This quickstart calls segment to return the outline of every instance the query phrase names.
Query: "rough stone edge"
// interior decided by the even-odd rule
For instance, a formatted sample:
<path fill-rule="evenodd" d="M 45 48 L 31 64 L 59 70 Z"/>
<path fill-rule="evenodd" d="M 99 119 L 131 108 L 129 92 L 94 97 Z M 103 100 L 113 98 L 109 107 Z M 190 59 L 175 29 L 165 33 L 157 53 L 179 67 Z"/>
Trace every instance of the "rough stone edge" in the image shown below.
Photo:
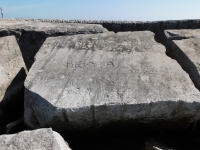
<path fill-rule="evenodd" d="M 66 150 L 72 150 L 69 148 L 69 144 L 66 142 L 64 140 L 60 134 L 54 131 L 53 130 L 53 134 L 56 141 L 58 145 L 58 146 L 62 148 L 62 147 L 66 147 L 66 144 L 67 146 Z"/>
<path fill-rule="evenodd" d="M 171 41 L 167 41 L 167 52 L 166 50 L 167 55 L 168 55 L 172 58 L 176 60 L 183 69 L 185 71 L 189 74 L 190 78 L 194 84 L 196 88 L 200 91 L 200 76 L 198 71 L 194 63 L 190 59 L 181 49 L 175 42 L 177 40 L 173 40 Z"/>
<path fill-rule="evenodd" d="M 65 150 L 63 149 L 67 150 L 71 150 L 69 147 L 68 143 L 64 141 L 63 137 L 58 133 L 57 132 L 52 130 L 52 128 L 39 128 L 41 129 L 31 130 L 33 131 L 27 130 L 14 134 L 10 134 L 0 135 L 0 138 L 2 135 L 2 137 L 6 136 L 11 139 L 12 138 L 16 136 L 20 136 L 19 135 L 24 133 L 27 134 L 31 134 L 32 132 L 36 132 L 40 130 L 46 130 L 46 132 L 47 132 L 52 136 L 52 140 L 54 140 L 51 142 L 55 142 L 55 143 L 59 148 L 60 146 L 60 150 Z"/>
<path fill-rule="evenodd" d="M 127 24 L 134 23 L 152 23 L 169 22 L 181 22 L 186 21 L 184 22 L 191 21 L 200 21 L 200 19 L 192 19 L 176 20 L 168 20 L 152 21 L 136 21 L 120 20 L 75 20 L 59 19 L 38 19 L 22 18 L 2 18 L 4 19 L 0 19 L 0 20 L 11 21 L 28 21 L 43 22 L 47 22 L 64 23 L 85 23 L 90 24 L 90 23 L 92 24 L 97 23 L 95 24 L 108 23 L 123 23 Z"/>

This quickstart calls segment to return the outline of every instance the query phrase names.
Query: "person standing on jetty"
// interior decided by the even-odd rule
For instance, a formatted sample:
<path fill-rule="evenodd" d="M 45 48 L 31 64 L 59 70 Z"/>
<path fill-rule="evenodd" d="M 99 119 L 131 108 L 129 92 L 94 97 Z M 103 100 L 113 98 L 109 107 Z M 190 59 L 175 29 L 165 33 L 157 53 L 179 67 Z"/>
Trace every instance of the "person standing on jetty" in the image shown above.
<path fill-rule="evenodd" d="M 3 19 L 3 15 L 2 8 L 0 8 L 2 17 Z"/>

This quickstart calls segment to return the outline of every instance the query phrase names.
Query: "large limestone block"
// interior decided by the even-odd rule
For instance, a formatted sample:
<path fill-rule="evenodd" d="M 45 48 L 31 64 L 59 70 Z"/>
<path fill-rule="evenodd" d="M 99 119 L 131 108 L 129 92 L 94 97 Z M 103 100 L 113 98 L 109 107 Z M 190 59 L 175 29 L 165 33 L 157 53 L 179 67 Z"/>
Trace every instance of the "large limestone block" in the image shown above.
<path fill-rule="evenodd" d="M 48 128 L 50 129 L 40 129 L 32 131 L 24 131 L 17 134 L 5 135 L 1 135 L 0 138 L 0 149 L 3 150 L 71 150 L 67 144 L 61 136 L 61 135 L 56 132 L 52 131 L 52 129 Z"/>
<path fill-rule="evenodd" d="M 119 122 L 124 124 L 136 121 L 150 122 L 157 120 L 170 120 L 184 118 L 190 119 L 188 122 L 197 120 L 200 97 L 199 91 L 195 88 L 188 75 L 182 69 L 176 61 L 166 56 L 164 46 L 155 42 L 153 33 L 148 31 L 141 32 L 127 32 L 115 34 L 111 32 L 93 35 L 78 35 L 67 37 L 48 38 L 43 45 L 35 57 L 35 61 L 25 81 L 25 111 L 24 116 L 25 120 L 25 124 L 31 128 L 47 127 L 51 126 L 57 130 L 84 130 L 92 127 L 96 128 L 112 124 L 116 126 L 115 122 Z"/>
<path fill-rule="evenodd" d="M 22 52 L 22 53 L 27 69 L 31 69 L 30 68 L 34 60 L 34 56 L 38 51 L 47 37 L 68 35 L 83 34 L 95 34 L 100 33 L 107 32 L 107 29 L 103 28 L 101 25 L 89 24 L 66 23 L 55 23 L 45 22 L 25 21 L 11 21 L 1 20 L 0 23 L 0 36 L 13 35 L 17 36 L 18 43 Z"/>
<path fill-rule="evenodd" d="M 23 110 L 23 96 L 20 95 L 23 94 L 24 84 L 24 83 L 26 76 L 25 68 L 26 68 L 18 45 L 16 40 L 14 36 L 8 36 L 6 37 L 0 38 L 0 127 L 1 127 L 0 132 L 1 134 L 2 127 L 3 129 L 2 125 L 5 125 L 5 123 L 9 123 L 9 121 L 16 121 L 14 120 L 10 119 L 15 117 L 15 115 L 19 113 L 21 108 L 22 112 Z"/>
<path fill-rule="evenodd" d="M 167 53 L 172 57 L 178 61 L 178 62 L 182 67 L 190 76 L 190 77 L 197 88 L 200 90 L 200 74 L 199 76 L 200 70 L 200 30 L 170 30 L 166 30 L 165 32 L 168 42 L 168 49 Z M 178 38 L 172 38 L 175 37 L 171 35 L 175 34 L 179 35 L 179 40 L 176 39 Z M 169 34 L 170 32 L 171 36 Z"/>

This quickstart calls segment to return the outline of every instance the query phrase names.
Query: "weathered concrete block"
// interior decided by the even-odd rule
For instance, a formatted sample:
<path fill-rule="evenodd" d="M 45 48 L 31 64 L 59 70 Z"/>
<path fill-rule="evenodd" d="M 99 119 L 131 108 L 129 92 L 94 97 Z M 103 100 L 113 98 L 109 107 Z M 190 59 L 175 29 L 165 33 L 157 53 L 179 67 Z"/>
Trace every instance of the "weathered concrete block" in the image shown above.
<path fill-rule="evenodd" d="M 52 129 L 37 129 L 39 130 L 29 131 L 24 131 L 17 134 L 5 135 L 1 135 L 0 138 L 0 146 L 1 150 L 71 150 L 68 145 L 61 136 L 61 135 L 56 132 L 52 131 Z"/>
<path fill-rule="evenodd" d="M 48 38 L 40 49 L 35 58 L 35 62 L 32 67 L 25 82 L 26 91 L 25 92 L 25 111 L 24 116 L 25 120 L 25 124 L 31 128 L 47 127 L 51 126 L 57 130 L 70 130 L 77 131 L 100 127 L 112 124 L 116 127 L 115 122 L 120 122 L 126 124 L 138 121 L 149 122 L 157 120 L 174 120 L 182 118 L 186 118 L 186 125 L 191 121 L 197 121 L 200 94 L 189 78 L 176 61 L 166 56 L 164 46 L 155 42 L 153 33 L 148 31 L 143 32 L 125 32 L 116 34 L 111 32 L 93 35 L 79 35 L 67 37 Z M 174 126 L 179 125 L 175 123 Z"/>
<path fill-rule="evenodd" d="M 0 133 L 1 133 L 6 123 L 9 123 L 9 121 L 15 121 L 11 119 L 15 117 L 16 117 L 19 112 L 22 111 L 23 113 L 23 95 L 24 83 L 26 76 L 25 68 L 26 68 L 18 45 L 16 40 L 14 36 L 10 36 L 6 37 L 0 38 L 0 128 L 1 126 Z"/>
<path fill-rule="evenodd" d="M 166 30 L 165 32 L 167 40 L 168 47 L 167 54 L 178 61 L 178 62 L 182 67 L 190 76 L 190 77 L 197 88 L 200 90 L 200 74 L 199 76 L 200 70 L 200 59 L 199 61 L 200 55 L 200 30 L 198 29 L 194 30 Z"/>

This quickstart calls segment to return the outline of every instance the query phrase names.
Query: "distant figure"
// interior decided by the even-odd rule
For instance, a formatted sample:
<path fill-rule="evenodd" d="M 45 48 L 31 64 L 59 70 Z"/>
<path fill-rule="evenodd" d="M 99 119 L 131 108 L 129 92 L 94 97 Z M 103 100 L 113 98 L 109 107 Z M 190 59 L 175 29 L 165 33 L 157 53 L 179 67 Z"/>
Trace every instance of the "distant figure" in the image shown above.
<path fill-rule="evenodd" d="M 0 8 L 2 17 L 3 19 L 3 15 L 2 8 Z"/>

